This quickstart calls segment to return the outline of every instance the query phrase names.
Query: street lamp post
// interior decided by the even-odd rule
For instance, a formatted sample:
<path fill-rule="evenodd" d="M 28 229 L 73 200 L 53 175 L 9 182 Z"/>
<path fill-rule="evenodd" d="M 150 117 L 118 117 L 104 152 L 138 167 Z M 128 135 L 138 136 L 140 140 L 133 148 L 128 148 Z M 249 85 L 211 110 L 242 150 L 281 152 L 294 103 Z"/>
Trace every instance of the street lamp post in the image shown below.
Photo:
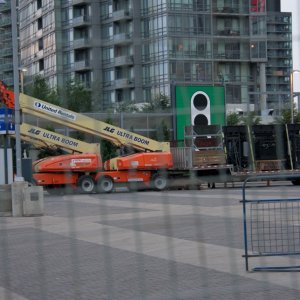
<path fill-rule="evenodd" d="M 19 69 L 20 73 L 20 79 L 21 93 L 24 93 L 24 73 L 26 73 L 28 71 L 27 68 L 21 68 Z"/>
<path fill-rule="evenodd" d="M 13 79 L 14 85 L 13 83 L 14 88 L 15 122 L 15 142 L 16 152 L 15 156 L 16 160 L 16 172 L 15 181 L 24 181 L 24 178 L 22 176 L 22 154 L 21 147 L 20 124 L 20 112 L 19 93 L 20 95 L 19 88 L 19 69 L 18 46 L 18 41 L 17 18 L 17 11 L 16 0 L 11 0 L 11 15 L 12 37 L 13 63 Z"/>
<path fill-rule="evenodd" d="M 290 93 L 291 109 L 291 124 L 295 123 L 294 122 L 294 73 L 300 73 L 300 70 L 292 70 L 290 74 Z"/>

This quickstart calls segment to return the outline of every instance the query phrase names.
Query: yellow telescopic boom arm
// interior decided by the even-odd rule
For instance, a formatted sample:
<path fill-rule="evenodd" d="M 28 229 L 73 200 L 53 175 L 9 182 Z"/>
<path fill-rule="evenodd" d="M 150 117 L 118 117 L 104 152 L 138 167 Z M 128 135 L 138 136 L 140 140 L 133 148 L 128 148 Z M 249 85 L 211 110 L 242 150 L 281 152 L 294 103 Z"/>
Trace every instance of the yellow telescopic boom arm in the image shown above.
<path fill-rule="evenodd" d="M 102 137 L 103 139 L 108 140 L 118 146 L 127 145 L 139 150 L 155 152 L 155 151 L 166 152 L 170 152 L 170 144 L 167 142 L 159 142 L 129 131 L 123 129 L 89 117 L 82 114 L 71 111 L 35 98 L 28 96 L 24 94 L 20 94 L 19 100 L 20 102 L 20 107 L 23 113 L 46 119 L 51 121 L 83 132 Z"/>
<path fill-rule="evenodd" d="M 100 144 L 94 143 L 88 143 L 75 139 L 41 128 L 31 125 L 24 123 L 20 124 L 20 130 L 21 138 L 26 141 L 38 146 L 45 146 L 54 145 L 58 147 L 58 148 L 62 148 L 68 152 L 79 153 L 92 153 L 100 155 Z"/>

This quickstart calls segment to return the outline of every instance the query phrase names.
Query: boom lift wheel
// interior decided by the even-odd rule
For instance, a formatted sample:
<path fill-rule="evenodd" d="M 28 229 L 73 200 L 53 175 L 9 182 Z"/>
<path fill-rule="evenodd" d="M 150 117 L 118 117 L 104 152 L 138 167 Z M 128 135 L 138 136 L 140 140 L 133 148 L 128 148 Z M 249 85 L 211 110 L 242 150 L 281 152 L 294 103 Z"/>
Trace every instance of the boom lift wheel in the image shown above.
<path fill-rule="evenodd" d="M 166 189 L 168 185 L 168 181 L 167 176 L 159 173 L 157 173 L 152 176 L 151 184 L 153 189 L 157 191 L 162 191 Z"/>
<path fill-rule="evenodd" d="M 104 177 L 99 178 L 97 182 L 97 191 L 100 193 L 110 193 L 112 192 L 114 187 L 114 183 L 111 177 L 107 176 L 102 176 Z"/>
<path fill-rule="evenodd" d="M 86 194 L 92 193 L 93 192 L 95 188 L 95 184 L 93 179 L 92 176 L 88 175 L 84 175 L 80 177 L 77 183 L 77 185 L 81 193 Z"/>
<path fill-rule="evenodd" d="M 297 180 L 293 180 L 291 181 L 293 185 L 297 185 L 296 186 L 300 185 L 300 181 L 298 178 Z"/>

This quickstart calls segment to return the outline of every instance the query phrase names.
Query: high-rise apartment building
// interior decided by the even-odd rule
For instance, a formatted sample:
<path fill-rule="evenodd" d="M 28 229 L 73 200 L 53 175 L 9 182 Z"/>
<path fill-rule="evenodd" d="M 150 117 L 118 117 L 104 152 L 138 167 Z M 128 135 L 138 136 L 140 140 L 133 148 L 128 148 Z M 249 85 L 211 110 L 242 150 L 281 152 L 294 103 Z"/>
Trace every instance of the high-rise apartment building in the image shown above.
<path fill-rule="evenodd" d="M 159 93 L 170 95 L 171 85 L 224 85 L 227 104 L 254 104 L 257 111 L 269 108 L 282 108 L 289 100 L 289 77 L 292 67 L 291 13 L 280 13 L 280 0 L 112 0 L 19 0 L 21 65 L 28 68 L 27 76 L 42 74 L 52 86 L 63 86 L 68 79 L 78 79 L 93 91 L 95 108 L 102 109 L 113 107 L 124 101 L 138 103 L 147 102 Z"/>
<path fill-rule="evenodd" d="M 4 1 L 0 1 L 0 80 L 4 81 L 7 85 L 12 86 L 13 84 L 13 69 L 12 46 L 12 32 L 11 27 L 10 0 L 6 0 Z"/>

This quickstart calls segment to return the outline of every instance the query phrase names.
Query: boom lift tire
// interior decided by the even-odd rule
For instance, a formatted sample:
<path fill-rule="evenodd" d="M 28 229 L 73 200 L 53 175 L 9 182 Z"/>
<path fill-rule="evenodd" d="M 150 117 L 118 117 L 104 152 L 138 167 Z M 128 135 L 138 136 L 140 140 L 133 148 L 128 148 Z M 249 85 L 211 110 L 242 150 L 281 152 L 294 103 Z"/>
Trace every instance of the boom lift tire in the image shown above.
<path fill-rule="evenodd" d="M 92 176 L 88 175 L 84 175 L 80 177 L 77 183 L 77 185 L 79 189 L 82 194 L 89 194 L 94 192 L 95 188 L 95 183 Z"/>
<path fill-rule="evenodd" d="M 102 193 L 111 193 L 113 191 L 114 187 L 114 183 L 112 178 L 108 176 L 104 176 L 100 178 L 99 179 L 97 182 L 97 192 Z"/>
<path fill-rule="evenodd" d="M 168 180 L 166 175 L 158 173 L 155 173 L 152 177 L 151 181 L 151 185 L 153 189 L 157 191 L 161 191 L 165 190 L 168 186 Z"/>
<path fill-rule="evenodd" d="M 291 181 L 293 185 L 297 186 L 300 185 L 300 181 L 298 178 L 297 180 L 293 180 Z"/>

